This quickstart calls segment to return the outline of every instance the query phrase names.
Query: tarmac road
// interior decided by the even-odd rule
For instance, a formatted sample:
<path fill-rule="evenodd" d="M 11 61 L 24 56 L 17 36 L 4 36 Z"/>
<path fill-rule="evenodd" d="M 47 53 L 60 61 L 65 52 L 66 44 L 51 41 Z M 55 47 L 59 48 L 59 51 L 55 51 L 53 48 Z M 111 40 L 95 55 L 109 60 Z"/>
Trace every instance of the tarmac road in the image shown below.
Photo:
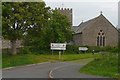
<path fill-rule="evenodd" d="M 84 60 L 69 62 L 53 62 L 55 63 L 47 62 L 34 65 L 28 66 L 17 67 L 9 69 L 3 69 L 2 72 L 2 77 L 5 78 L 101 78 L 103 77 L 90 75 L 80 73 L 79 71 L 80 67 L 82 67 L 86 64 L 92 60 L 93 59 L 86 60 L 88 59 L 84 59 Z"/>
<path fill-rule="evenodd" d="M 49 75 L 50 70 L 55 68 L 56 67 L 65 64 L 62 62 L 58 62 L 54 63 L 46 62 L 48 63 L 44 63 L 30 66 L 26 66 L 18 67 L 10 69 L 6 69 L 2 70 L 2 77 L 5 78 L 48 78 L 49 77 L 48 73 Z"/>

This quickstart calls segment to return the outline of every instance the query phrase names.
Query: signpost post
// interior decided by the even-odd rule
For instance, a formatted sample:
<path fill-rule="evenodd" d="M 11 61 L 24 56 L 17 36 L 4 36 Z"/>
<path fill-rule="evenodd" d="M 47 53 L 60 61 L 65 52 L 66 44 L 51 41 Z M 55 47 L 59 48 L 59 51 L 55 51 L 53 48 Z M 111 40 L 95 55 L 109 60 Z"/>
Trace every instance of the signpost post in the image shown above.
<path fill-rule="evenodd" d="M 59 52 L 59 60 L 61 57 L 61 51 L 67 50 L 66 49 L 66 43 L 53 43 L 49 44 L 51 45 L 52 54 L 53 56 L 53 51 L 56 50 L 60 51 Z"/>
<path fill-rule="evenodd" d="M 61 51 L 59 51 L 59 59 L 61 59 Z"/>

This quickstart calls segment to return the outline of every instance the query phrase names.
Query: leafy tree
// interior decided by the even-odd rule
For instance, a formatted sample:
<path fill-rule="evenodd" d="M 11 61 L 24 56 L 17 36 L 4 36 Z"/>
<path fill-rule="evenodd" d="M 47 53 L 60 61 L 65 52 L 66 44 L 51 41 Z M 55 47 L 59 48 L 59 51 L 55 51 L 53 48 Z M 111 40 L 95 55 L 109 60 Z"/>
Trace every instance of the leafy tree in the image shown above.
<path fill-rule="evenodd" d="M 3 14 L 2 15 L 3 29 L 2 27 L 3 31 L 3 33 L 2 31 L 4 38 L 5 38 L 9 39 L 11 42 L 12 50 L 11 48 L 12 53 L 11 51 L 12 54 L 16 54 L 17 50 L 16 52 L 16 40 L 18 39 L 22 39 L 24 36 L 25 35 L 32 33 L 32 37 L 34 38 L 33 36 L 35 35 L 39 35 L 39 32 L 41 35 L 42 27 L 44 27 L 43 23 L 47 22 L 46 21 L 44 17 L 48 18 L 48 8 L 49 10 L 48 6 L 46 9 L 45 4 L 44 2 L 33 2 L 35 3 L 29 2 L 13 2 L 15 3 L 8 2 L 4 2 L 2 5 Z"/>
<path fill-rule="evenodd" d="M 49 22 L 49 25 L 46 30 L 45 37 L 44 36 L 45 40 L 44 40 L 47 46 L 49 47 L 50 43 L 53 42 L 60 43 L 69 42 L 72 38 L 71 24 L 70 24 L 69 20 L 66 16 L 61 14 L 57 11 L 53 11 L 51 15 L 51 18 Z"/>
<path fill-rule="evenodd" d="M 46 21 L 41 23 L 39 23 L 45 27 L 40 28 L 40 30 L 36 29 L 31 29 L 29 33 L 29 36 L 31 37 L 27 38 L 26 38 L 29 46 L 32 46 L 32 49 L 36 49 L 37 51 L 40 50 L 38 51 L 42 50 L 46 50 L 49 49 L 50 43 L 52 42 L 61 43 L 68 42 L 70 41 L 72 37 L 71 26 L 69 21 L 67 17 L 66 16 L 61 14 L 57 11 L 51 10 L 49 8 L 49 15 L 46 19 L 45 17 L 44 20 L 41 19 L 42 21 Z M 30 39 L 29 41 L 28 43 L 28 39 Z"/>
<path fill-rule="evenodd" d="M 41 49 L 39 48 L 44 46 L 44 40 L 43 39 L 46 27 L 48 26 L 48 20 L 50 17 L 51 12 L 50 11 L 50 7 L 45 7 L 45 4 L 41 3 L 42 2 L 38 3 L 39 2 L 35 3 L 30 3 L 33 5 L 27 10 L 30 12 L 32 12 L 32 16 L 30 17 L 31 19 L 32 25 L 30 26 L 33 26 L 29 28 L 27 32 L 27 35 L 25 37 L 25 45 L 28 46 L 32 46 L 30 47 L 37 49 Z M 39 8 L 36 8 L 37 7 Z"/>
<path fill-rule="evenodd" d="M 4 2 L 2 5 L 3 14 L 2 15 L 3 28 L 1 29 L 3 30 L 2 33 L 4 37 L 5 38 L 10 40 L 11 42 L 12 50 L 11 48 L 12 53 L 11 51 L 12 54 L 16 54 L 16 40 L 18 40 L 24 38 L 26 40 L 25 43 L 26 45 L 31 46 L 37 49 L 41 49 L 48 48 L 51 42 L 68 42 L 70 41 L 72 37 L 72 33 L 70 29 L 71 26 L 67 17 L 63 15 L 56 11 L 52 10 L 50 10 L 50 7 L 44 7 L 46 6 L 44 2 L 33 2 L 35 3 L 29 2 L 13 2 L 15 3 L 8 2 Z"/>
<path fill-rule="evenodd" d="M 16 41 L 17 39 L 21 39 L 23 34 L 23 29 L 25 26 L 24 27 L 25 23 L 24 25 L 25 19 L 24 21 L 25 15 L 24 17 L 25 13 L 25 9 L 23 3 L 9 3 L 11 2 L 8 3 L 6 2 L 2 4 L 2 11 L 3 9 L 2 13 L 3 11 L 2 18 L 3 25 L 2 29 L 2 33 L 4 37 L 5 38 L 9 39 L 11 41 L 11 45 L 12 51 L 11 49 L 12 53 L 11 51 L 12 54 L 16 54 Z"/>

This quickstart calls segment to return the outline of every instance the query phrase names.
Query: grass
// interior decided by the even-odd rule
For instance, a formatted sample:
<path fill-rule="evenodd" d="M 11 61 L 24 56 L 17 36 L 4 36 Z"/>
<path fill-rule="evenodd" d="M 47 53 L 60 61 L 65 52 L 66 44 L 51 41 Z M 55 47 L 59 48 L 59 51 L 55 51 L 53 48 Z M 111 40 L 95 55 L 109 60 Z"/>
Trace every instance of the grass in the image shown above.
<path fill-rule="evenodd" d="M 85 54 L 73 54 L 63 55 L 61 59 L 64 61 L 69 61 L 82 59 L 89 58 L 93 58 L 94 57 L 91 53 L 87 53 Z M 98 54 L 95 55 L 98 56 Z"/>
<path fill-rule="evenodd" d="M 90 74 L 102 76 L 108 77 L 112 77 L 115 78 L 119 76 L 118 74 L 117 76 L 118 70 L 118 56 L 114 53 L 105 53 L 107 54 L 103 55 L 100 56 L 96 59 L 86 65 L 82 68 L 81 67 L 80 72 Z"/>
<path fill-rule="evenodd" d="M 61 55 L 61 56 L 60 60 L 58 54 L 53 55 L 49 54 L 24 54 L 12 56 L 7 55 L 3 55 L 2 58 L 2 68 L 10 67 L 15 66 L 25 65 L 29 64 L 33 64 L 38 63 L 52 61 L 50 62 L 58 60 L 63 61 L 69 61 L 82 59 L 95 57 L 93 55 L 89 53 L 90 54 L 69 54 Z"/>

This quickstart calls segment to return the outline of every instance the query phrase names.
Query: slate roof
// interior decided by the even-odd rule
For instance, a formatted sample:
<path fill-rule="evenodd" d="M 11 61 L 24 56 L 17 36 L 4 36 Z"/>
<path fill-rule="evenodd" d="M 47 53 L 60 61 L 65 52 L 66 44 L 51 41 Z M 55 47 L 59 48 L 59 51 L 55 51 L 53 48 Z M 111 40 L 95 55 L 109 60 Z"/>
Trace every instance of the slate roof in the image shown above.
<path fill-rule="evenodd" d="M 80 33 L 88 26 L 93 24 L 96 20 L 98 17 L 103 16 L 102 14 L 100 15 L 99 16 L 89 20 L 85 22 L 81 22 L 78 26 L 77 28 L 73 26 L 73 28 L 76 28 L 74 29 L 73 29 L 75 33 L 75 34 Z"/>
<path fill-rule="evenodd" d="M 85 28 L 90 26 L 93 25 L 94 22 L 98 21 L 98 19 L 103 18 L 105 18 L 114 28 L 118 31 L 111 23 L 102 13 L 100 15 L 96 17 L 85 22 L 81 22 L 78 26 L 73 26 L 73 29 L 72 29 L 74 32 L 74 34 L 82 33 L 82 32 Z M 119 29 L 119 31 L 120 31 L 120 30 Z"/>
<path fill-rule="evenodd" d="M 72 28 L 72 32 L 73 30 L 74 32 L 78 30 L 79 27 L 77 26 L 73 26 Z"/>

